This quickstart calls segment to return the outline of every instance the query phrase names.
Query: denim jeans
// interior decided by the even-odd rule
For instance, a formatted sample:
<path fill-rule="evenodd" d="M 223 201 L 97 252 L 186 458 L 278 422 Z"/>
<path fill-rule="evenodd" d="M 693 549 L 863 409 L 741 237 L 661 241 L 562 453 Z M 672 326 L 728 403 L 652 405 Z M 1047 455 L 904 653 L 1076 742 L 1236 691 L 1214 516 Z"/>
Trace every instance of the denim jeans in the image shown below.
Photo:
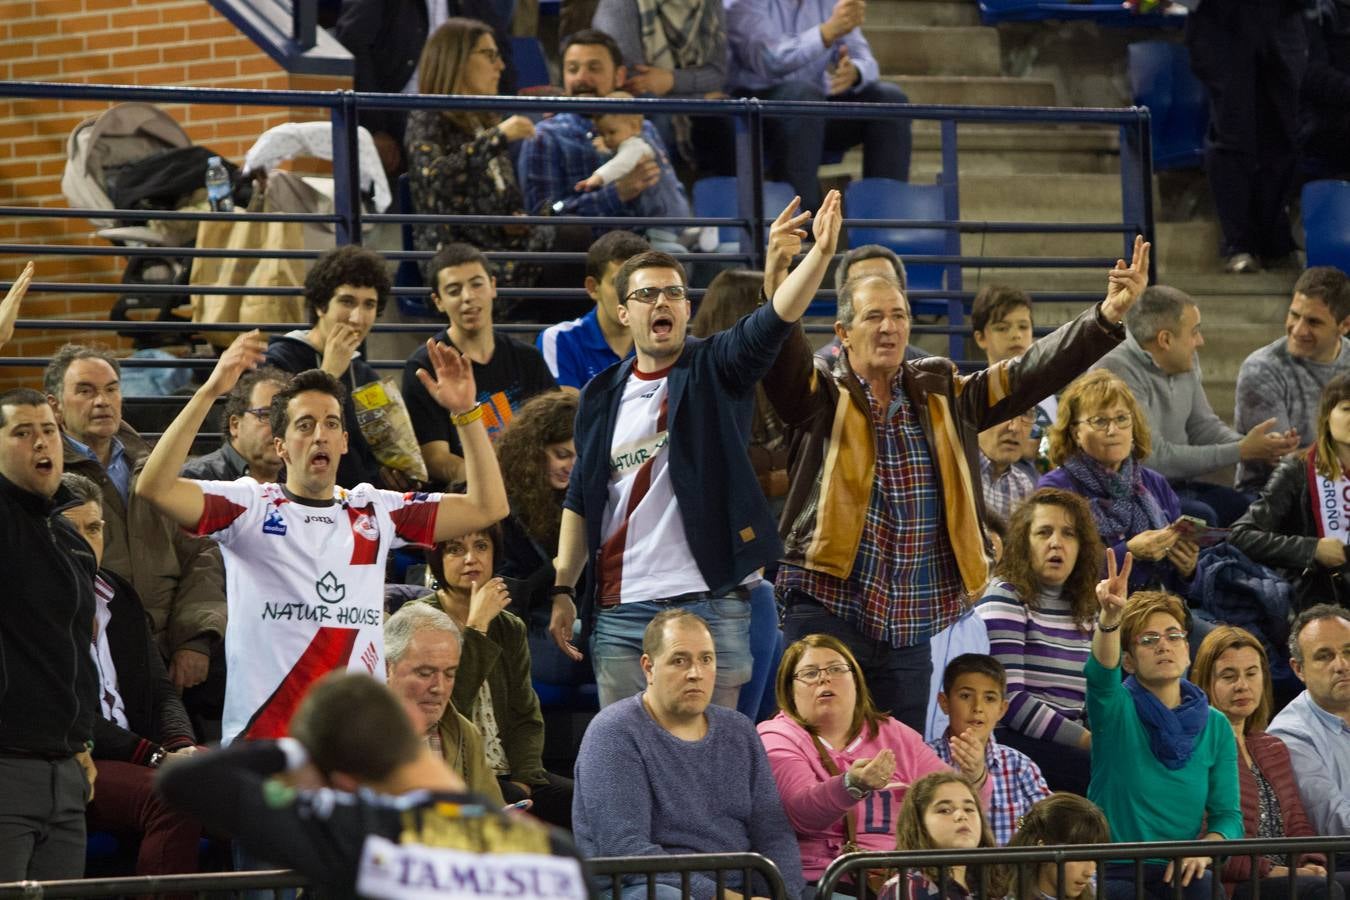
<path fill-rule="evenodd" d="M 735 710 L 741 686 L 751 678 L 752 662 L 749 643 L 750 621 L 750 605 L 741 594 L 734 593 L 722 598 L 691 600 L 660 600 L 625 603 L 598 611 L 591 637 L 591 655 L 595 671 L 601 708 L 645 690 L 646 680 L 640 664 L 643 634 L 647 624 L 663 609 L 682 608 L 707 621 L 713 637 L 716 653 L 717 673 L 712 702 Z"/>
<path fill-rule="evenodd" d="M 1133 864 L 1110 863 L 1105 866 L 1105 890 L 1099 894 L 1108 900 L 1135 900 L 1136 890 Z M 1174 900 L 1174 885 L 1163 880 L 1167 863 L 1145 862 L 1142 868 L 1142 886 L 1143 896 L 1155 900 Z M 1181 888 L 1180 895 L 1183 900 L 1212 900 L 1212 882 L 1213 876 L 1212 867 L 1204 872 L 1202 876 L 1193 878 L 1187 886 Z"/>

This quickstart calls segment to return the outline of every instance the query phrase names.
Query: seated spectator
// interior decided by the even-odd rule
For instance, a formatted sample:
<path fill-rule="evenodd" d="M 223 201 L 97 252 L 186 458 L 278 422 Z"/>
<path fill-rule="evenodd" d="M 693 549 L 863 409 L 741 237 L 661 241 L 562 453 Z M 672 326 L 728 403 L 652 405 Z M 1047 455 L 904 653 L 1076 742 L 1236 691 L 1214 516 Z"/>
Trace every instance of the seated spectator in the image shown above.
<path fill-rule="evenodd" d="M 749 721 L 737 712 L 710 704 L 716 670 L 716 654 L 711 631 L 701 617 L 674 607 L 654 616 L 644 630 L 641 663 L 647 690 L 602 709 L 586 730 L 576 761 L 572 826 L 582 857 L 748 852 L 766 855 L 779 868 L 789 897 L 800 897 L 803 889 L 801 855 L 779 796 L 765 750 Z M 714 898 L 717 885 L 709 875 L 694 873 L 689 876 L 689 896 L 699 900 Z M 656 875 L 655 897 L 670 900 L 682 896 L 679 874 Z M 726 874 L 725 886 L 747 897 L 766 894 L 763 884 L 745 884 L 739 871 Z M 626 900 L 648 897 L 648 883 L 630 875 L 622 892 Z"/>
<path fill-rule="evenodd" d="M 941 771 L 924 776 L 911 786 L 899 811 L 895 849 L 903 851 L 942 850 L 972 850 L 996 846 L 983 806 L 972 785 L 960 774 Z M 905 871 L 890 879 L 879 893 L 879 900 L 930 900 L 934 898 L 961 900 L 1002 897 L 1006 892 L 1006 879 L 1001 870 L 994 869 L 983 883 L 978 868 L 960 864 Z M 988 885 L 988 894 L 983 894 L 982 883 Z"/>
<path fill-rule="evenodd" d="M 139 877 L 197 872 L 201 824 L 171 808 L 154 789 L 154 772 L 164 763 L 196 753 L 193 728 L 150 632 L 145 612 L 131 584 L 108 570 L 101 570 L 93 579 L 97 607 L 90 651 L 99 676 L 98 715 L 94 724 L 93 757 L 98 768 L 98 779 L 87 813 L 88 829 L 134 835 L 139 842 L 135 871 Z M 103 497 L 99 486 L 84 476 L 68 473 L 61 480 L 77 503 L 62 511 L 89 544 L 97 564 L 101 563 L 104 540 Z"/>
<path fill-rule="evenodd" d="M 539 334 L 536 345 L 560 387 L 579 390 L 600 372 L 632 355 L 634 344 L 631 332 L 618 315 L 620 299 L 615 293 L 614 276 L 627 260 L 651 249 L 646 240 L 629 231 L 615 230 L 607 232 L 592 243 L 587 251 L 585 289 L 595 303 L 594 309 L 579 318 L 549 326 Z"/>
<path fill-rule="evenodd" d="M 643 124 L 642 138 L 655 152 L 655 158 L 642 161 L 627 175 L 597 191 L 579 191 L 575 186 L 593 173 L 604 160 L 592 141 L 595 132 L 590 119 L 575 113 L 558 113 L 536 125 L 536 136 L 523 143 L 518 168 L 528 213 L 574 216 L 637 216 L 660 196 L 684 196 L 664 145 L 650 121 Z M 607 97 L 627 80 L 621 52 L 610 35 L 588 28 L 566 37 L 561 48 L 564 94 L 574 97 Z"/>
<path fill-rule="evenodd" d="M 766 100 L 907 103 L 908 98 L 899 87 L 880 78 L 879 67 L 862 32 L 866 4 L 860 0 L 808 0 L 730 0 L 726 4 L 727 38 L 731 53 L 726 89 L 737 96 L 751 96 Z M 911 121 L 899 115 L 889 114 L 877 119 L 829 119 L 813 116 L 765 117 L 765 143 L 770 179 L 789 182 L 807 209 L 817 209 L 821 195 L 817 172 L 825 152 L 844 151 L 860 143 L 864 146 L 864 178 L 879 177 L 908 181 L 911 145 Z"/>
<path fill-rule="evenodd" d="M 1037 414 L 1034 409 L 1013 417 L 1000 424 L 979 433 L 977 440 L 980 451 L 980 469 L 982 489 L 986 510 L 1006 520 L 1011 517 L 1018 505 L 1035 490 L 1035 480 L 1018 464 L 1022 459 Z"/>
<path fill-rule="evenodd" d="M 835 268 L 835 288 L 837 294 L 848 280 L 869 275 L 880 275 L 895 280 L 904 294 L 908 294 L 907 273 L 903 262 L 893 250 L 880 244 L 867 244 L 852 249 L 843 254 Z M 834 336 L 831 341 L 816 352 L 817 356 L 832 362 L 838 355 L 841 345 L 839 336 Z M 905 348 L 905 360 L 925 358 L 930 355 L 920 347 L 908 343 Z"/>
<path fill-rule="evenodd" d="M 1007 844 L 1021 816 L 1037 801 L 1049 795 L 1050 791 L 1036 763 L 1015 748 L 1000 746 L 992 734 L 1008 709 L 1006 673 L 1001 663 L 989 655 L 968 653 L 957 657 L 948 664 L 944 672 L 943 691 L 937 696 L 940 707 L 949 717 L 949 726 L 944 736 L 928 743 L 944 762 L 959 761 L 965 747 L 982 747 L 985 766 L 992 794 L 988 807 L 988 821 L 997 845 Z M 961 769 L 969 776 L 971 766 L 962 765 Z"/>
<path fill-rule="evenodd" d="M 1304 453 L 1288 456 L 1279 464 L 1253 504 L 1231 529 L 1230 542 L 1254 561 L 1281 569 L 1294 585 L 1294 605 L 1301 609 L 1327 599 L 1345 606 L 1350 599 L 1350 582 L 1346 582 L 1347 545 L 1350 541 L 1350 523 L 1346 473 L 1350 471 L 1350 371 L 1333 376 L 1323 391 L 1315 429 L 1308 436 L 1313 445 Z"/>
<path fill-rule="evenodd" d="M 1088 714 L 1093 730 L 1092 774 L 1088 797 L 1106 814 L 1114 842 L 1235 840 L 1244 836 L 1237 771 L 1237 756 L 1230 726 L 1222 712 L 1210 707 L 1203 690 L 1183 678 L 1189 663 L 1184 605 L 1176 596 L 1154 591 L 1135 592 L 1126 603 L 1132 556 L 1117 568 L 1114 554 L 1107 554 L 1107 578 L 1096 588 L 1100 609 L 1091 654 L 1085 666 Z M 1204 900 L 1212 895 L 1210 857 L 1144 860 L 1142 892 L 1156 900 L 1172 898 L 1177 887 L 1187 900 Z M 1105 868 L 1106 896 L 1114 900 L 1136 897 L 1135 863 L 1109 863 Z M 1129 676 L 1121 683 L 1121 667 Z"/>
<path fill-rule="evenodd" d="M 1222 624 L 1203 639 L 1191 670 L 1191 680 L 1205 691 L 1212 706 L 1226 716 L 1232 728 L 1239 756 L 1238 772 L 1244 828 L 1248 836 L 1265 839 L 1314 836 L 1296 787 L 1289 749 L 1277 738 L 1265 732 L 1273 705 L 1269 662 L 1262 644 L 1249 631 Z M 1232 856 L 1226 860 L 1220 874 L 1229 895 L 1237 900 L 1248 900 L 1258 892 L 1286 891 L 1290 864 L 1296 865 L 1294 894 L 1300 898 L 1328 897 L 1324 855 L 1308 852 L 1291 864 L 1288 855 Z M 1337 873 L 1343 882 L 1350 883 L 1350 873 Z M 1338 886 L 1329 896 L 1344 896 Z M 1260 885 L 1253 883 L 1253 868 Z"/>
<path fill-rule="evenodd" d="M 1350 7 L 1341 3 L 1319 3 L 1303 17 L 1308 43 L 1308 58 L 1301 85 L 1299 99 L 1302 177 L 1308 179 L 1350 179 Z"/>
<path fill-rule="evenodd" d="M 567 839 L 528 816 L 508 815 L 466 791 L 464 781 L 447 768 L 416 732 L 405 706 L 383 685 L 361 672 L 330 675 L 309 692 L 289 725 L 290 738 L 241 742 L 221 751 L 202 754 L 163 773 L 158 786 L 172 804 L 200 817 L 209 827 L 241 838 L 251 853 L 266 852 L 313 881 L 322 896 L 406 897 L 429 888 L 414 888 L 400 874 L 417 872 L 416 884 L 424 886 L 442 872 L 447 882 L 466 885 L 497 885 L 546 884 L 555 900 L 584 900 L 590 895 L 581 863 Z M 278 791 L 276 781 L 282 777 L 305 786 Z"/>
<path fill-rule="evenodd" d="M 467 244 L 449 244 L 441 247 L 433 258 L 428 273 L 433 286 L 432 302 L 447 316 L 449 327 L 434 340 L 459 352 L 471 362 L 478 401 L 483 407 L 488 434 L 494 437 L 510 422 L 514 409 L 534 395 L 557 387 L 538 351 L 493 327 L 493 307 L 496 296 L 496 282 L 491 265 L 481 251 Z M 405 365 L 402 391 L 431 481 L 443 486 L 463 480 L 463 451 L 448 416 L 418 379 L 417 372 L 429 367 L 429 349 L 425 345 L 414 352 Z"/>
<path fill-rule="evenodd" d="M 1092 736 L 1086 721 L 1084 669 L 1098 608 L 1095 590 L 1105 552 L 1087 502 L 1075 493 L 1042 487 L 1016 510 L 1010 522 L 1003 555 L 975 611 L 987 628 L 990 652 L 1006 669 L 1009 709 L 998 732 L 1000 742 L 1028 754 L 1059 789 L 1087 793 Z"/>
<path fill-rule="evenodd" d="M 221 643 L 227 625 L 224 575 L 219 551 L 207 540 L 190 535 L 135 494 L 152 448 L 123 418 L 119 366 L 115 357 L 106 349 L 67 343 L 55 353 L 44 372 L 44 388 L 63 428 L 64 471 L 85 476 L 101 487 L 106 525 L 103 567 L 131 583 L 150 618 L 152 630 L 175 688 L 182 691 L 203 686 L 188 696 L 189 710 L 208 719 L 220 718 L 225 676 Z"/>
<path fill-rule="evenodd" d="M 1304 808 L 1316 834 L 1340 836 L 1350 835 L 1350 616 L 1345 607 L 1325 603 L 1312 606 L 1299 614 L 1291 627 L 1289 643 L 1294 671 L 1306 688 L 1271 721 L 1269 733 L 1283 741 L 1289 751 L 1295 779 Z M 1350 866 L 1350 854 L 1339 853 L 1336 867 L 1343 872 Z"/>
<path fill-rule="evenodd" d="M 245 373 L 227 397 L 223 411 L 226 436 L 219 449 L 188 461 L 182 469 L 181 476 L 194 479 L 232 481 L 247 475 L 263 483 L 280 481 L 282 462 L 277 453 L 270 425 L 270 408 L 272 397 L 287 384 L 290 376 L 275 367 L 264 366 Z"/>
<path fill-rule="evenodd" d="M 437 591 L 426 601 L 448 615 L 459 628 L 463 647 L 451 696 L 456 708 L 466 711 L 483 739 L 483 750 L 508 804 L 532 798 L 531 812 L 543 820 L 571 830 L 572 780 L 546 771 L 543 765 L 544 721 L 531 679 L 531 660 L 525 622 L 505 608 L 513 599 L 503 578 L 494 576 L 496 555 L 501 544 L 501 529 L 495 526 L 438 543 L 425 557 Z"/>
<path fill-rule="evenodd" d="M 1151 427 L 1126 384 L 1109 371 L 1096 370 L 1075 380 L 1060 397 L 1057 420 L 1049 433 L 1050 462 L 1060 467 L 1042 475 L 1038 485 L 1070 491 L 1087 499 L 1100 536 L 1120 566 L 1127 551 L 1134 555 L 1130 585 L 1134 589 L 1163 587 L 1183 595 L 1195 571 L 1200 548 L 1172 527 L 1181 514 L 1179 498 L 1164 477 L 1141 464 L 1151 451 Z"/>
<path fill-rule="evenodd" d="M 1068 792 L 1057 792 L 1035 804 L 1021 819 L 1017 831 L 1008 843 L 1008 847 L 1028 847 L 1107 844 L 1111 840 L 1109 826 L 1101 810 L 1087 798 Z M 1020 893 L 1022 884 L 1031 886 L 1031 893 L 1018 895 L 1031 900 L 1096 900 L 1099 877 L 1096 860 L 1065 860 L 1062 865 L 1063 874 L 1061 879 L 1059 863 L 1051 862 L 1024 864 L 1016 867 L 1017 876 L 1013 883 Z"/>
<path fill-rule="evenodd" d="M 1297 280 L 1285 323 L 1286 336 L 1252 352 L 1242 363 L 1236 381 L 1234 428 L 1243 434 L 1272 418 L 1276 420 L 1274 431 L 1298 438 L 1299 446 L 1307 446 L 1314 432 L 1319 399 L 1324 386 L 1336 375 L 1350 370 L 1350 340 L 1344 336 L 1350 329 L 1350 277 L 1333 267 L 1308 268 Z M 1261 490 L 1274 466 L 1254 460 L 1239 462 L 1236 488 L 1250 493 Z"/>
<path fill-rule="evenodd" d="M 776 678 L 780 713 L 757 726 L 789 821 L 796 833 L 805 879 L 813 885 L 836 857 L 853 849 L 879 851 L 894 849 L 895 815 L 911 784 L 931 772 L 949 771 L 951 766 L 924 744 L 921 735 L 875 707 L 859 666 L 847 646 L 832 636 L 815 634 L 794 642 L 784 653 Z M 956 735 L 953 740 L 965 776 L 981 785 L 982 804 L 992 797 L 981 740 L 977 735 Z"/>
<path fill-rule="evenodd" d="M 363 359 L 359 349 L 391 296 L 391 285 L 385 260 L 375 251 L 351 244 L 322 253 L 306 276 L 304 288 L 305 303 L 314 323 L 310 329 L 299 329 L 269 339 L 265 362 L 292 375 L 317 368 L 339 380 L 346 389 L 342 416 L 348 428 L 348 441 L 337 467 L 337 484 L 351 489 L 362 483 L 398 490 L 406 489 L 409 483 L 400 473 L 380 465 L 359 426 L 351 391 L 381 379 L 379 373 Z"/>
<path fill-rule="evenodd" d="M 535 126 L 527 116 L 518 114 L 503 118 L 490 111 L 419 109 L 410 112 L 405 139 L 413 213 L 499 216 L 523 213 L 525 208 L 508 145 L 535 136 Z M 431 95 L 497 95 L 504 64 L 491 28 L 481 21 L 452 17 L 438 27 L 427 42 L 418 67 L 419 93 Z M 412 225 L 414 249 L 433 252 L 450 243 L 465 243 L 505 252 L 538 252 L 551 250 L 555 231 L 549 227 L 435 223 Z M 539 266 L 505 259 L 496 272 L 502 284 L 529 287 L 538 281 Z"/>
<path fill-rule="evenodd" d="M 1205 345 L 1200 329 L 1200 312 L 1193 298 L 1175 288 L 1155 285 L 1147 289 L 1127 317 L 1127 340 L 1096 363 L 1124 380 L 1152 427 L 1151 467 L 1168 479 L 1180 497 L 1182 511 L 1227 528 L 1251 504 L 1252 497 L 1203 478 L 1241 460 L 1273 465 L 1298 446 L 1298 435 L 1272 431 L 1279 423 L 1275 416 L 1253 425 L 1246 435 L 1233 431 L 1214 413 L 1205 394 L 1198 363 L 1198 350 Z"/>
<path fill-rule="evenodd" d="M 485 756 L 483 738 L 473 723 L 457 711 L 452 702 L 452 693 L 461 659 L 463 634 L 459 626 L 446 614 L 425 604 L 410 602 L 384 622 L 384 651 L 388 686 L 395 695 L 414 705 L 422 717 L 418 733 L 450 770 L 462 778 L 469 790 L 486 798 L 498 809 L 505 804 L 494 770 Z"/>

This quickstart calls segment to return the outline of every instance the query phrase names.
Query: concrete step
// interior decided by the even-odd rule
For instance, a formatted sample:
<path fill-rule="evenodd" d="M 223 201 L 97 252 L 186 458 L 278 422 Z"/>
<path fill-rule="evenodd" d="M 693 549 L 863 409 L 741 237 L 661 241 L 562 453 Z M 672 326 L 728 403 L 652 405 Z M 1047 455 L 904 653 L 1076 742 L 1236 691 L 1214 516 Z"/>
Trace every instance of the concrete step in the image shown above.
<path fill-rule="evenodd" d="M 1112 129 L 1072 127 L 1037 127 L 967 124 L 958 129 L 958 168 L 962 173 L 981 174 L 1061 173 L 1066 172 L 1107 174 L 1119 171 L 1118 134 Z M 942 168 L 940 135 L 938 123 L 922 121 L 914 124 L 911 178 L 916 183 L 932 183 Z M 862 178 L 863 158 L 861 148 L 852 150 L 838 163 L 822 167 L 821 177 Z"/>
<path fill-rule="evenodd" d="M 969 0 L 872 0 L 867 7 L 867 25 L 894 26 L 976 26 L 980 24 L 978 7 Z"/>
<path fill-rule="evenodd" d="M 885 80 L 898 84 L 907 94 L 911 102 L 918 104 L 1002 106 L 1057 106 L 1055 83 L 1047 79 L 1012 78 L 1001 76 L 912 75 L 885 75 Z"/>
<path fill-rule="evenodd" d="M 864 28 L 865 35 L 882 71 L 889 74 L 994 76 L 1002 74 L 998 31 L 992 28 L 976 26 L 944 27 L 918 27 L 903 25 L 892 26 L 868 23 Z"/>

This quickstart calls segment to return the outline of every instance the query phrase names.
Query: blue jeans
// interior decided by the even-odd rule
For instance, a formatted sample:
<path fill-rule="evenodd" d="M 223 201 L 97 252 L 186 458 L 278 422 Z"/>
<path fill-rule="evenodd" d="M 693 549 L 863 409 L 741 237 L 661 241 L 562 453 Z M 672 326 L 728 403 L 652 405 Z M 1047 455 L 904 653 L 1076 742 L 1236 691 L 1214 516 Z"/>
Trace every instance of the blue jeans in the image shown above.
<path fill-rule="evenodd" d="M 753 662 L 752 677 L 742 686 L 736 708 L 756 723 L 777 713 L 775 697 L 776 675 L 784 646 L 778 622 L 778 610 L 771 582 L 764 580 L 750 591 L 751 622 L 750 629 L 750 640 Z M 766 706 L 770 710 L 764 715 Z"/>
<path fill-rule="evenodd" d="M 1134 863 L 1123 864 L 1113 863 L 1105 865 L 1105 900 L 1134 900 L 1135 892 Z M 1174 900 L 1174 886 L 1163 879 L 1167 863 L 1145 862 L 1142 869 L 1143 895 L 1154 900 Z M 1181 900 L 1211 900 L 1213 872 L 1208 868 L 1202 876 L 1193 878 L 1189 884 L 1181 889 Z"/>
<path fill-rule="evenodd" d="M 1212 526 L 1228 527 L 1239 518 L 1256 499 L 1255 495 L 1239 491 L 1227 486 L 1199 480 L 1191 481 L 1174 481 L 1172 485 L 1178 496 L 1183 514 L 1193 515 L 1204 520 Z"/>
<path fill-rule="evenodd" d="M 741 594 L 734 593 L 722 598 L 679 601 L 657 600 L 625 603 L 598 611 L 593 629 L 590 646 L 601 708 L 646 690 L 646 679 L 640 664 L 643 634 L 647 624 L 662 610 L 678 606 L 706 620 L 713 637 L 716 653 L 717 673 L 712 702 L 735 710 L 741 686 L 751 679 L 752 667 L 749 638 L 750 628 L 750 605 Z"/>

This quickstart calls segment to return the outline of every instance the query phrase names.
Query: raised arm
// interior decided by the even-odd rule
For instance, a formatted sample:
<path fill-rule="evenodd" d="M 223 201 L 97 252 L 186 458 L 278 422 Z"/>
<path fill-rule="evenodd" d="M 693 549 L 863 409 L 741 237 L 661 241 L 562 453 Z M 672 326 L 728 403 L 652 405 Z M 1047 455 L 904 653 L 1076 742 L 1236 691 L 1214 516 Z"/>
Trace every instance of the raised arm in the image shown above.
<path fill-rule="evenodd" d="M 435 374 L 419 368 L 417 376 L 429 394 L 450 415 L 452 423 L 456 426 L 462 449 L 466 476 L 466 491 L 462 494 L 445 494 L 440 501 L 434 533 L 435 541 L 440 541 L 482 529 L 506 517 L 510 511 L 498 462 L 482 420 L 482 405 L 475 403 L 476 391 L 471 362 L 456 350 L 429 339 L 427 343 L 429 359 Z"/>
<path fill-rule="evenodd" d="M 35 269 L 35 263 L 30 261 L 12 285 L 5 297 L 0 303 L 0 347 L 6 345 L 13 336 L 19 308 L 31 282 Z"/>
<path fill-rule="evenodd" d="M 1123 563 L 1118 570 L 1113 553 L 1107 553 L 1107 577 L 1097 584 L 1096 590 L 1099 606 L 1098 619 L 1092 642 L 1092 653 L 1097 662 L 1105 669 L 1113 670 L 1120 664 L 1121 648 L 1119 629 L 1128 592 L 1129 578 L 1133 563 L 1133 556 L 1127 551 Z"/>
<path fill-rule="evenodd" d="M 801 318 L 818 290 L 834 255 L 842 221 L 842 204 L 840 192 L 832 189 L 826 196 L 815 216 L 812 229 L 815 243 L 802 261 L 771 295 L 774 309 L 784 321 L 795 322 Z M 780 213 L 774 224 L 795 221 L 793 214 L 800 199 L 794 197 L 793 201 Z"/>
<path fill-rule="evenodd" d="M 221 356 L 206 383 L 196 391 L 153 448 L 136 483 L 135 492 L 169 518 L 186 528 L 197 527 L 204 509 L 204 495 L 198 483 L 178 475 L 189 453 L 192 443 L 216 399 L 230 392 L 242 374 L 262 362 L 266 351 L 266 342 L 261 332 L 255 329 L 238 336 Z"/>

